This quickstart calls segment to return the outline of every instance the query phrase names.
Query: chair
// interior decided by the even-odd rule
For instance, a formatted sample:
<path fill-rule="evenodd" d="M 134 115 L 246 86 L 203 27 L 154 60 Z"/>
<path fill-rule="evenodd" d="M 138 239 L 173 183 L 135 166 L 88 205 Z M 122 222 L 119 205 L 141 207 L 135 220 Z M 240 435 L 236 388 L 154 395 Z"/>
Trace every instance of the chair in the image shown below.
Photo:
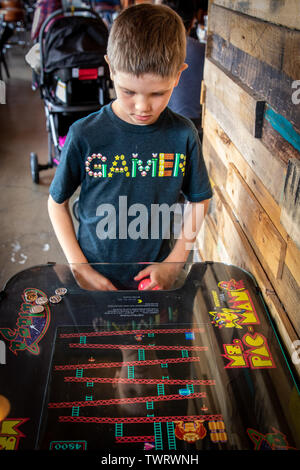
<path fill-rule="evenodd" d="M 2 64 L 5 70 L 7 78 L 9 78 L 9 72 L 7 64 L 5 58 L 5 53 L 8 41 L 14 33 L 16 24 L 20 21 L 24 21 L 24 10 L 18 0 L 2 0 L 0 3 L 1 8 L 0 9 L 0 79 L 2 79 Z"/>

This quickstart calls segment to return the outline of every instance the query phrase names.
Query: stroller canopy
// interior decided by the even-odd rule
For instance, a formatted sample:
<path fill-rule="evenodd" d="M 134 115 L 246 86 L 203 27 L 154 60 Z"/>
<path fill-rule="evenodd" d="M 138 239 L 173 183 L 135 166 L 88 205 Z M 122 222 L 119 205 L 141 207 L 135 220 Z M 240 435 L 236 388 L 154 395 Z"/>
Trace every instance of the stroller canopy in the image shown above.
<path fill-rule="evenodd" d="M 44 70 L 49 73 L 57 69 L 77 67 L 87 68 L 98 67 L 105 64 L 105 57 L 108 38 L 108 29 L 101 19 L 85 16 L 78 16 L 74 15 L 70 16 L 61 17 L 55 20 L 45 35 L 44 50 Z"/>

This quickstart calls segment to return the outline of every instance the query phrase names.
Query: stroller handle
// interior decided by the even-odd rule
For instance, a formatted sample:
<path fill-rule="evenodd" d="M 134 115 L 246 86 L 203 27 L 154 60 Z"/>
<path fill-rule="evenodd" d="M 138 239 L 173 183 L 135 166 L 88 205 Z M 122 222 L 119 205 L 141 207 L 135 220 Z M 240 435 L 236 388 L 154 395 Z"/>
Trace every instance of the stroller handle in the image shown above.
<path fill-rule="evenodd" d="M 62 8 L 57 10 L 50 15 L 46 19 L 43 23 L 40 29 L 39 35 L 40 55 L 41 72 L 40 75 L 40 85 L 43 86 L 44 84 L 44 47 L 43 42 L 45 30 L 47 26 L 53 19 L 62 15 L 64 16 L 67 13 L 73 14 L 79 12 L 83 12 L 88 13 L 93 16 L 101 22 L 103 22 L 101 18 L 98 13 L 91 8 L 75 7 L 68 7 L 66 8 Z"/>

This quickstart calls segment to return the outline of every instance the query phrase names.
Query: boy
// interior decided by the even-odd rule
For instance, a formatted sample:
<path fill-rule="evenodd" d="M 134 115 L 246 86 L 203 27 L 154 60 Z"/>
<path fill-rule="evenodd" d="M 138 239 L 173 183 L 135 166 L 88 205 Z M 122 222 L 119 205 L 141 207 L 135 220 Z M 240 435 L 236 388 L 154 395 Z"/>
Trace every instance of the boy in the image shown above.
<path fill-rule="evenodd" d="M 114 290 L 118 287 L 136 287 L 141 278 L 150 277 L 149 289 L 159 286 L 164 289 L 171 287 L 182 265 L 186 262 L 190 249 L 190 242 L 194 240 L 199 212 L 206 213 L 208 201 L 212 194 L 196 130 L 191 122 L 169 110 L 167 105 L 173 90 L 185 68 L 186 33 L 181 19 L 172 9 L 160 5 L 141 4 L 126 9 L 116 18 L 110 33 L 106 56 L 117 98 L 98 112 L 78 121 L 71 126 L 63 149 L 61 161 L 51 185 L 48 207 L 50 216 L 55 232 L 78 283 L 85 289 L 104 290 Z M 181 191 L 191 203 L 189 214 L 185 221 L 185 226 L 171 251 L 168 237 L 157 226 L 157 208 L 171 208 L 178 202 Z M 79 203 L 80 222 L 77 241 L 67 202 L 80 184 L 81 188 Z M 111 263 L 134 263 L 138 262 L 157 263 L 148 265 L 145 269 L 115 266 Z M 94 266 L 86 263 L 110 263 Z"/>

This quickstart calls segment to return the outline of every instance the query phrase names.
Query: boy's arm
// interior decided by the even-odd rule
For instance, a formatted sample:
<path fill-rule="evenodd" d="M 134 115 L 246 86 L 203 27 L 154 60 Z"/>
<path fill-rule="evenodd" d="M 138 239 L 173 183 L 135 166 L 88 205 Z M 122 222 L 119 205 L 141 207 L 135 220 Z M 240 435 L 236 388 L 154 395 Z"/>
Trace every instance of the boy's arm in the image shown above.
<path fill-rule="evenodd" d="M 201 227 L 208 210 L 210 200 L 206 200 L 196 203 L 189 203 L 188 208 L 189 208 L 184 214 L 183 226 L 182 226 L 180 235 L 175 244 L 173 249 L 169 255 L 165 260 L 167 262 L 180 262 L 185 263 L 193 246 Z"/>
<path fill-rule="evenodd" d="M 189 208 L 185 213 L 180 235 L 175 244 L 173 249 L 167 258 L 160 264 L 151 265 L 139 272 L 135 279 L 136 280 L 140 280 L 150 275 L 151 282 L 147 287 L 149 290 L 158 285 L 160 288 L 165 289 L 170 288 L 184 265 L 187 259 L 195 241 L 209 207 L 209 199 L 196 203 L 189 203 Z"/>
<path fill-rule="evenodd" d="M 110 281 L 95 270 L 89 265 L 87 260 L 83 253 L 77 240 L 73 223 L 69 208 L 69 201 L 67 200 L 60 204 L 56 203 L 50 194 L 48 201 L 48 208 L 49 216 L 53 226 L 56 235 L 68 262 L 71 266 L 72 271 L 76 280 L 81 287 L 90 290 L 117 290 Z"/>

